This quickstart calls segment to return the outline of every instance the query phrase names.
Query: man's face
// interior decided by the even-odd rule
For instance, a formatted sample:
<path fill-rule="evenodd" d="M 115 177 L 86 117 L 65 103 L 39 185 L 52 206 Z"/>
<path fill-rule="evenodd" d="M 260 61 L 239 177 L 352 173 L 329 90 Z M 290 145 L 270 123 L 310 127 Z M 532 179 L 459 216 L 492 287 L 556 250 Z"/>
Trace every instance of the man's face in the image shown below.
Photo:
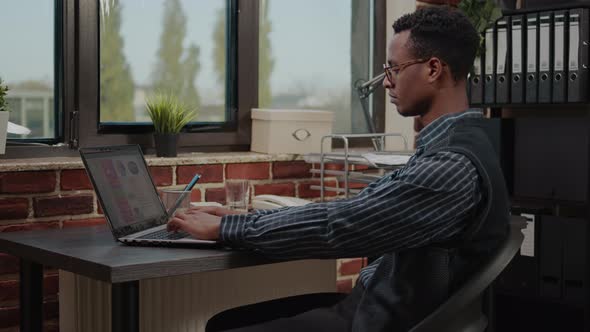
<path fill-rule="evenodd" d="M 390 43 L 388 49 L 387 65 L 394 67 L 390 71 L 390 75 L 387 75 L 383 83 L 390 97 L 390 101 L 397 106 L 398 113 L 403 116 L 417 116 L 422 115 L 427 112 L 430 106 L 431 96 L 431 87 L 428 83 L 428 68 L 426 63 L 428 59 L 417 59 L 411 52 L 407 46 L 410 34 L 410 31 L 404 31 L 395 34 Z"/>

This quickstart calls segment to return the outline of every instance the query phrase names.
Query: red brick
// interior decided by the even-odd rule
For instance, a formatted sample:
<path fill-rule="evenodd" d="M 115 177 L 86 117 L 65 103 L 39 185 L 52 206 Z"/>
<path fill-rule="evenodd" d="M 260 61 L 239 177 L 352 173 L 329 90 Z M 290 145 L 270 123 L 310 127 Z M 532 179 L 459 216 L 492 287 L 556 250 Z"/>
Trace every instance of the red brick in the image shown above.
<path fill-rule="evenodd" d="M 106 225 L 106 221 L 105 218 L 90 218 L 90 219 L 68 220 L 63 222 L 63 228 L 80 227 L 88 227 L 93 226 Z"/>
<path fill-rule="evenodd" d="M 5 281 L 0 281 L 0 301 L 4 301 L 17 300 L 19 299 L 19 281 L 17 280 L 3 280 Z"/>
<path fill-rule="evenodd" d="M 173 184 L 172 167 L 166 166 L 161 167 L 151 166 L 153 167 L 149 167 L 150 173 L 155 185 L 158 186 L 169 186 Z"/>
<path fill-rule="evenodd" d="M 342 276 L 351 275 L 355 275 L 359 273 L 364 264 L 364 260 L 361 258 L 358 258 L 350 260 L 344 261 L 340 264 L 339 273 Z"/>
<path fill-rule="evenodd" d="M 350 293 L 352 290 L 352 279 L 347 279 L 343 280 L 338 280 L 337 283 L 337 292 L 344 293 Z"/>
<path fill-rule="evenodd" d="M 16 257 L 11 255 L 0 253 L 0 274 L 8 274 L 17 273 L 19 270 L 19 258 Z"/>
<path fill-rule="evenodd" d="M 295 183 L 272 183 L 274 184 L 254 185 L 255 191 L 255 195 L 271 194 L 275 195 L 284 196 L 288 196 L 295 197 Z"/>
<path fill-rule="evenodd" d="M 0 282 L 0 301 L 11 301 L 19 299 L 19 280 L 4 280 Z M 59 284 L 59 278 L 57 274 L 44 276 L 43 289 L 44 296 L 54 296 L 58 294 Z"/>
<path fill-rule="evenodd" d="M 226 179 L 269 179 L 270 163 L 241 163 L 239 164 L 228 164 L 226 171 Z"/>
<path fill-rule="evenodd" d="M 52 229 L 59 228 L 59 222 L 55 221 L 48 222 L 30 222 L 19 224 L 10 225 L 4 226 L 0 226 L 0 232 L 5 232 L 28 231 L 33 230 Z"/>
<path fill-rule="evenodd" d="M 289 162 L 276 162 L 272 164 L 273 179 L 294 178 L 307 178 L 311 177 L 310 169 L 312 165 L 303 161 L 291 161 Z"/>
<path fill-rule="evenodd" d="M 59 332 L 59 319 L 51 319 L 49 320 L 45 320 L 44 322 L 43 331 L 46 332 Z"/>
<path fill-rule="evenodd" d="M 196 173 L 201 174 L 201 177 L 198 183 L 218 183 L 223 182 L 223 164 L 212 164 L 210 165 L 205 165 L 177 166 L 177 184 L 188 184 L 192 179 Z"/>
<path fill-rule="evenodd" d="M 0 199 L 0 219 L 4 220 L 11 219 L 23 219 L 28 217 L 29 211 L 29 200 L 26 198 L 8 198 L 4 199 Z"/>
<path fill-rule="evenodd" d="M 13 306 L 11 307 L 0 307 L 0 329 L 17 326 L 19 323 L 19 310 L 18 306 Z M 44 301 L 43 308 L 43 313 L 44 319 L 53 319 L 59 316 L 59 304 L 57 300 L 52 300 L 50 301 Z"/>
<path fill-rule="evenodd" d="M 205 201 L 208 202 L 217 202 L 221 204 L 226 204 L 225 189 L 223 188 L 208 188 L 210 189 L 206 189 L 205 196 Z"/>
<path fill-rule="evenodd" d="M 0 328 L 6 328 L 16 326 L 19 324 L 19 310 L 18 306 L 15 306 L 11 307 L 0 307 Z"/>
<path fill-rule="evenodd" d="M 71 215 L 93 213 L 93 205 L 94 197 L 91 195 L 78 195 L 76 196 L 62 196 L 40 197 L 34 199 L 34 209 L 36 217 L 43 217 L 65 215 Z"/>
<path fill-rule="evenodd" d="M 199 189 L 193 189 L 191 193 L 191 202 L 200 202 L 202 201 L 201 196 L 201 190 Z"/>
<path fill-rule="evenodd" d="M 344 170 L 344 164 L 330 163 L 325 163 L 324 165 L 324 169 L 327 170 Z M 319 165 L 318 163 L 317 168 L 320 169 L 321 167 L 320 163 Z"/>
<path fill-rule="evenodd" d="M 366 183 L 356 182 L 349 181 L 349 189 L 362 189 L 366 187 L 367 185 Z M 345 188 L 345 183 L 344 181 L 340 181 L 339 184 L 339 188 Z"/>
<path fill-rule="evenodd" d="M 104 215 L 104 212 L 102 206 L 100 202 L 100 199 L 99 201 L 97 197 L 96 201 L 97 207 L 97 214 Z M 158 193 L 159 195 L 159 192 Z"/>
<path fill-rule="evenodd" d="M 90 179 L 87 174 L 85 169 L 80 169 L 78 170 L 65 170 L 61 171 L 61 179 L 60 186 L 61 190 L 78 190 L 93 189 Z"/>
<path fill-rule="evenodd" d="M 353 165 L 353 169 L 358 171 L 362 170 L 366 170 L 370 168 L 369 167 L 368 165 Z"/>
<path fill-rule="evenodd" d="M 56 173 L 53 171 L 43 171 L 41 172 L 14 172 L 0 173 L 0 193 L 38 193 L 53 192 L 56 187 Z"/>
<path fill-rule="evenodd" d="M 320 185 L 320 180 L 313 180 L 311 181 L 307 181 L 299 183 L 298 186 L 299 198 L 309 198 L 320 197 L 320 190 L 313 190 L 309 187 L 312 185 Z M 324 181 L 325 185 L 331 187 L 336 187 L 336 181 L 331 180 L 329 181 Z M 324 193 L 325 196 L 336 196 L 338 192 L 330 191 L 325 190 Z"/>

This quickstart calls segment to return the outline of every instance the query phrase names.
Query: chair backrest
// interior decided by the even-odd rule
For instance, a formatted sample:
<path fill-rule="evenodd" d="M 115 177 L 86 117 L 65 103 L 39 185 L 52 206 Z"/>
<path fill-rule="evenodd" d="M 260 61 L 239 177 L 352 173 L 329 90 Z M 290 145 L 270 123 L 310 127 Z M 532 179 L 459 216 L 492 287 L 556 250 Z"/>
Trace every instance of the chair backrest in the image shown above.
<path fill-rule="evenodd" d="M 510 231 L 508 237 L 489 261 L 446 301 L 432 313 L 410 330 L 410 332 L 429 332 L 433 331 L 442 332 L 483 332 L 487 325 L 487 319 L 482 312 L 482 300 L 484 292 L 489 285 L 493 282 L 509 263 L 518 251 L 523 241 L 524 236 L 521 230 L 526 227 L 526 219 L 519 217 L 513 217 L 510 223 Z"/>

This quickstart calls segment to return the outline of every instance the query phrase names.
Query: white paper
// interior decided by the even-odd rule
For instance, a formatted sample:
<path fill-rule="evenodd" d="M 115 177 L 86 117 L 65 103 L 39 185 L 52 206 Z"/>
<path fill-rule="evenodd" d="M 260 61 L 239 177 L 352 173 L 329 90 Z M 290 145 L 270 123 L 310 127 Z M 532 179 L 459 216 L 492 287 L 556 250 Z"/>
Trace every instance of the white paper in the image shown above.
<path fill-rule="evenodd" d="M 536 67 L 537 59 L 536 55 L 537 41 L 537 35 L 536 18 L 528 18 L 527 33 L 527 73 L 536 73 Z"/>
<path fill-rule="evenodd" d="M 569 71 L 578 71 L 579 42 L 580 37 L 579 32 L 579 14 L 571 14 L 570 18 L 569 33 Z"/>
<path fill-rule="evenodd" d="M 564 40 L 564 15 L 556 15 L 555 17 L 554 30 L 555 34 L 554 39 L 555 46 L 554 44 L 554 71 L 564 71 L 564 47 L 565 49 Z"/>
<path fill-rule="evenodd" d="M 514 19 L 512 22 L 512 71 L 514 73 L 521 73 L 522 71 L 522 22 L 520 19 Z"/>
<path fill-rule="evenodd" d="M 485 59 L 485 67 L 484 71 L 486 75 L 492 75 L 494 72 L 494 38 L 493 29 L 487 29 L 485 33 L 485 52 L 486 50 Z"/>
<path fill-rule="evenodd" d="M 371 163 L 375 165 L 385 165 L 398 166 L 405 165 L 411 157 L 410 155 L 386 154 L 365 153 L 365 154 L 361 155 Z"/>
<path fill-rule="evenodd" d="M 8 122 L 7 132 L 11 134 L 26 135 L 30 134 L 31 132 L 31 130 L 26 127 L 12 123 L 13 122 Z"/>
<path fill-rule="evenodd" d="M 507 22 L 503 21 L 501 26 L 499 22 L 499 27 L 497 31 L 497 57 L 496 74 L 504 74 L 507 54 L 507 32 L 506 23 Z"/>
<path fill-rule="evenodd" d="M 521 216 L 525 217 L 527 221 L 527 225 L 525 229 L 521 230 L 524 235 L 524 239 L 521 246 L 520 253 L 523 256 L 534 257 L 535 247 L 535 219 L 534 215 L 526 214 L 521 214 Z"/>
<path fill-rule="evenodd" d="M 540 53 L 539 60 L 540 66 L 539 71 L 549 71 L 550 69 L 550 16 L 542 16 L 540 19 Z"/>

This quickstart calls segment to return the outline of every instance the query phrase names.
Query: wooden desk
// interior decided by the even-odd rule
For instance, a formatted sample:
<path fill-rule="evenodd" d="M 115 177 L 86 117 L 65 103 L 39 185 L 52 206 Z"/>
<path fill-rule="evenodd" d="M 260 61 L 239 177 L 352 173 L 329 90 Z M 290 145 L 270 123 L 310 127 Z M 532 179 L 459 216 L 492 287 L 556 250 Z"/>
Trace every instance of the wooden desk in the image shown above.
<path fill-rule="evenodd" d="M 336 269 L 334 260 L 312 260 L 277 263 L 250 252 L 231 251 L 220 249 L 169 248 L 153 247 L 135 247 L 123 245 L 115 241 L 106 226 L 8 233 L 0 234 L 0 251 L 20 258 L 20 309 L 21 331 L 42 331 L 42 297 L 43 265 L 60 269 L 60 327 L 61 331 L 84 329 L 81 325 L 88 324 L 88 328 L 99 330 L 95 323 L 66 321 L 81 310 L 69 307 L 64 310 L 72 298 L 79 297 L 77 286 L 83 281 L 104 285 L 103 290 L 108 293 L 105 302 L 111 307 L 103 316 L 111 319 L 111 331 L 146 331 L 175 330 L 169 326 L 156 327 L 156 323 L 162 320 L 159 310 L 193 304 L 187 296 L 202 298 L 199 304 L 205 307 L 197 320 L 177 322 L 179 331 L 202 331 L 206 321 L 212 314 L 230 307 L 278 297 L 314 292 L 335 291 Z M 180 304 L 172 304 L 173 299 L 151 290 L 155 284 L 165 283 L 175 285 L 192 282 L 202 276 L 198 286 L 190 285 L 176 292 L 189 292 Z M 157 299 L 162 303 L 158 308 L 141 302 L 142 298 Z M 212 304 L 215 298 L 226 298 L 225 302 Z M 101 316 L 100 308 L 89 315 Z M 241 290 L 249 292 L 248 296 L 240 295 Z M 259 287 L 254 292 L 251 287 Z M 176 315 L 174 319 L 185 317 Z"/>

